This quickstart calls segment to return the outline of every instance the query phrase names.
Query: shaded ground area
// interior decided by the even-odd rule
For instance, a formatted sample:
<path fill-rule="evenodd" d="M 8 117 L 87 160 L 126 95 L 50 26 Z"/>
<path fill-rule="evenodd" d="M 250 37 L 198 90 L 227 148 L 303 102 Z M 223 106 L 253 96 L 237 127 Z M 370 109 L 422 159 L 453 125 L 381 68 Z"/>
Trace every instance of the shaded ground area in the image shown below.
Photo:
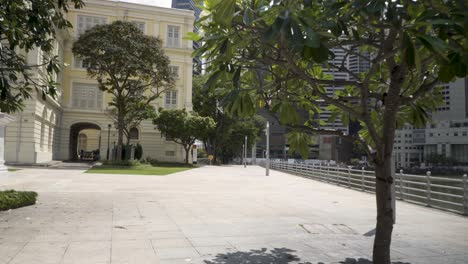
<path fill-rule="evenodd" d="M 211 264 L 330 263 L 370 263 L 375 219 L 375 200 L 373 195 L 359 192 L 274 171 L 266 178 L 263 168 L 250 166 L 214 167 L 207 166 L 172 174 L 165 177 L 143 177 L 132 175 L 113 175 L 84 173 L 78 170 L 25 169 L 11 173 L 9 177 L 0 179 L 0 189 L 33 190 L 39 193 L 37 205 L 0 213 L 0 264 L 31 263 L 205 263 Z M 397 202 L 397 220 L 392 247 L 392 254 L 394 263 L 468 263 L 468 218 L 402 202 Z"/>

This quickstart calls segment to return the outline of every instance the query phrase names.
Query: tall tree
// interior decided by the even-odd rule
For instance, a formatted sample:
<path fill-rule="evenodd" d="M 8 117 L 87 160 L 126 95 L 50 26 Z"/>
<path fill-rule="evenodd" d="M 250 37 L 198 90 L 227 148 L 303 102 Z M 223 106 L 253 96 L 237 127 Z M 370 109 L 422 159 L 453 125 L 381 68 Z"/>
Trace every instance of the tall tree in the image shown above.
<path fill-rule="evenodd" d="M 117 149 L 121 152 L 127 120 L 132 117 L 128 112 L 132 110 L 134 99 L 149 105 L 163 93 L 174 86 L 174 77 L 169 68 L 170 61 L 163 51 L 161 40 L 156 37 L 144 35 L 133 23 L 124 21 L 116 21 L 110 24 L 96 26 L 86 31 L 74 44 L 72 50 L 74 54 L 82 59 L 87 68 L 88 76 L 96 78 L 100 89 L 112 95 L 113 99 L 108 105 L 115 109 L 118 134 Z"/>
<path fill-rule="evenodd" d="M 195 54 L 203 54 L 210 63 L 211 78 L 207 81 L 214 84 L 216 79 L 233 84 L 229 88 L 230 110 L 243 114 L 251 114 L 256 102 L 278 112 L 283 122 L 296 129 L 293 133 L 333 134 L 353 138 L 362 145 L 376 169 L 377 222 L 373 253 L 374 263 L 390 264 L 391 237 L 394 220 L 394 178 L 391 172 L 395 130 L 404 124 L 423 125 L 428 115 L 427 111 L 432 110 L 440 98 L 437 85 L 467 75 L 467 27 L 467 2 L 452 0 L 419 1 L 399 0 L 394 1 L 366 0 L 347 1 L 343 0 L 329 1 L 308 0 L 300 2 L 289 0 L 205 0 L 205 7 L 207 16 L 201 19 L 200 26 L 205 35 L 192 37 L 205 43 Z M 313 118 L 301 123 L 296 110 L 298 105 L 315 114 L 323 103 L 330 105 L 328 109 L 342 120 L 358 120 L 362 127 L 357 136 L 345 135 L 341 132 L 321 129 Z M 360 74 L 346 68 L 346 61 L 352 55 L 370 63 L 370 67 Z M 335 71 L 347 73 L 350 77 L 345 79 L 333 78 L 327 72 Z M 295 147 L 306 146 L 307 135 L 291 137 L 305 143 Z M 334 56 L 337 51 L 345 52 L 341 61 Z M 259 68 L 263 73 L 260 79 L 257 73 Z M 342 89 L 326 89 L 329 87 L 342 87 Z M 251 90 L 251 84 L 257 84 L 256 88 Z"/>
<path fill-rule="evenodd" d="M 61 66 L 58 57 L 52 54 L 57 30 L 70 28 L 71 25 L 62 14 L 68 12 L 69 4 L 73 4 L 75 8 L 80 8 L 84 5 L 82 0 L 38 0 L 34 1 L 12 0 L 0 0 L 0 112 L 12 113 L 21 110 L 24 105 L 24 100 L 30 98 L 33 87 L 45 98 L 47 94 L 55 97 L 57 84 L 50 76 L 54 73 L 59 73 Z M 34 49 L 41 50 L 44 55 L 40 58 L 40 63 L 34 64 L 28 63 L 25 54 Z M 39 80 L 33 77 L 33 72 L 40 68 L 45 72 Z"/>
<path fill-rule="evenodd" d="M 215 122 L 209 117 L 202 117 L 195 113 L 189 113 L 182 109 L 167 110 L 161 109 L 157 116 L 153 121 L 162 134 L 169 138 L 176 143 L 182 145 L 185 151 L 185 162 L 189 163 L 189 153 L 193 145 L 197 139 L 201 140 L 205 140 L 209 134 L 215 127 Z"/>
<path fill-rule="evenodd" d="M 216 124 L 215 128 L 211 130 L 204 141 L 205 147 L 209 154 L 214 156 L 215 164 L 218 160 L 224 164 L 229 162 L 234 158 L 241 155 L 244 142 L 244 137 L 248 136 L 248 148 L 251 148 L 262 134 L 265 127 L 266 122 L 263 117 L 256 115 L 251 118 L 244 118 L 236 116 L 230 116 L 228 112 L 224 111 L 224 93 L 224 89 L 219 89 L 220 83 L 215 87 L 206 86 L 208 79 L 206 75 L 199 75 L 194 77 L 193 82 L 193 93 L 194 111 L 203 116 L 212 118 Z"/>

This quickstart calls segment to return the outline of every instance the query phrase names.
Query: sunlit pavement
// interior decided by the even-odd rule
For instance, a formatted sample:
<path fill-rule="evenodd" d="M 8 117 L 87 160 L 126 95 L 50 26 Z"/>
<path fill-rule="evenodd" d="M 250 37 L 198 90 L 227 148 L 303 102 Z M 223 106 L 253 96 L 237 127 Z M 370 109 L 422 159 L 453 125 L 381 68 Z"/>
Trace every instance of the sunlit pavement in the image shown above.
<path fill-rule="evenodd" d="M 375 223 L 375 199 L 373 195 L 356 191 L 274 171 L 267 177 L 261 167 L 228 166 L 224 167 L 208 166 L 165 176 L 86 174 L 79 170 L 22 169 L 0 179 L 0 189 L 32 190 L 40 193 L 37 205 L 0 213 L 0 263 L 138 263 L 208 263 L 212 264 L 275 263 L 370 263 L 373 239 L 372 233 Z M 468 218 L 403 202 L 397 202 L 397 219 L 392 246 L 392 260 L 401 263 L 468 263 Z"/>

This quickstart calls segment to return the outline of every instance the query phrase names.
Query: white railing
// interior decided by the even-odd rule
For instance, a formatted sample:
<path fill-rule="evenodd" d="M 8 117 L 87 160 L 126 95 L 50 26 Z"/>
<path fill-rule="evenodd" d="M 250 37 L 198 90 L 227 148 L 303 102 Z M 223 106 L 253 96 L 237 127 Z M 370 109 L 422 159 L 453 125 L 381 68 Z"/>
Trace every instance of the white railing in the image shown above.
<path fill-rule="evenodd" d="M 426 176 L 420 175 L 404 174 L 401 169 L 395 176 L 395 188 L 397 199 L 462 214 L 468 215 L 468 182 L 467 175 L 451 177 L 434 177 L 429 171 Z M 270 161 L 271 169 L 287 172 L 300 176 L 366 192 L 375 192 L 375 172 L 362 169 L 343 168 L 332 166 L 322 166 L 309 164 L 295 163 L 290 163 L 282 161 Z"/>

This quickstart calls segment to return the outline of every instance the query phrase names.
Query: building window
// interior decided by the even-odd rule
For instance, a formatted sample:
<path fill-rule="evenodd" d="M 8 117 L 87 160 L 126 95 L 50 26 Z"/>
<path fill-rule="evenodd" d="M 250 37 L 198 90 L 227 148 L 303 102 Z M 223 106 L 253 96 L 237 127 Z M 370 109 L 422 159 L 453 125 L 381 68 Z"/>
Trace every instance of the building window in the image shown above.
<path fill-rule="evenodd" d="M 72 90 L 72 108 L 96 110 L 102 109 L 102 99 L 103 95 L 102 91 L 98 89 L 97 85 L 93 84 L 75 83 L 74 82 Z"/>
<path fill-rule="evenodd" d="M 139 131 L 136 127 L 132 127 L 129 132 L 129 136 L 130 140 L 138 140 L 139 138 Z"/>
<path fill-rule="evenodd" d="M 175 79 L 179 79 L 179 66 L 169 66 L 170 72 Z"/>
<path fill-rule="evenodd" d="M 165 156 L 175 156 L 175 151 L 165 151 Z"/>
<path fill-rule="evenodd" d="M 167 31 L 167 46 L 170 47 L 179 47 L 180 45 L 180 27 L 178 26 L 168 26 Z"/>
<path fill-rule="evenodd" d="M 145 33 L 145 22 L 135 21 L 131 21 L 131 23 L 135 25 L 142 33 Z"/>
<path fill-rule="evenodd" d="M 107 17 L 91 16 L 78 15 L 78 24 L 77 28 L 78 36 L 82 34 L 87 30 L 97 25 L 102 25 L 107 23 Z"/>
<path fill-rule="evenodd" d="M 456 132 L 455 131 L 454 136 L 458 136 L 458 133 Z"/>
<path fill-rule="evenodd" d="M 82 59 L 78 57 L 74 57 L 74 67 L 77 68 L 82 69 L 86 69 L 87 67 L 87 63 L 84 63 L 83 59 Z"/>
<path fill-rule="evenodd" d="M 168 108 L 176 108 L 177 106 L 177 91 L 175 90 L 170 90 L 172 91 L 167 91 L 165 95 L 165 107 Z"/>
<path fill-rule="evenodd" d="M 467 136 L 467 132 L 462 132 L 462 136 Z"/>

